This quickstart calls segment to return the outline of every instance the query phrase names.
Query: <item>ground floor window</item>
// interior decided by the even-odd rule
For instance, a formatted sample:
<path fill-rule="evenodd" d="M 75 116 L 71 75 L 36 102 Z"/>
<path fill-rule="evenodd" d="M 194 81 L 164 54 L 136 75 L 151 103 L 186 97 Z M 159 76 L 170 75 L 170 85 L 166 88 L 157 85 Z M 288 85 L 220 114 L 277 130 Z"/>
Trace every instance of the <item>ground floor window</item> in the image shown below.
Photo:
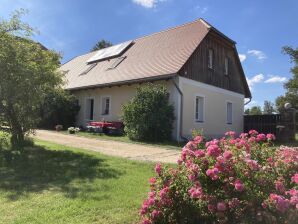
<path fill-rule="evenodd" d="M 94 118 L 94 100 L 93 98 L 89 98 L 87 99 L 86 100 L 86 111 L 85 116 L 86 114 L 85 118 L 88 120 L 93 120 Z"/>
<path fill-rule="evenodd" d="M 108 97 L 102 97 L 101 107 L 102 109 L 101 108 L 102 112 L 101 110 L 102 113 L 100 114 L 104 115 L 108 115 L 110 114 L 111 98 L 107 96 Z"/>
<path fill-rule="evenodd" d="M 227 124 L 232 124 L 233 116 L 233 115 L 232 111 L 233 107 L 231 102 L 227 102 Z"/>
<path fill-rule="evenodd" d="M 198 122 L 204 122 L 204 101 L 205 101 L 204 97 L 200 96 L 196 96 L 195 103 L 195 120 Z"/>

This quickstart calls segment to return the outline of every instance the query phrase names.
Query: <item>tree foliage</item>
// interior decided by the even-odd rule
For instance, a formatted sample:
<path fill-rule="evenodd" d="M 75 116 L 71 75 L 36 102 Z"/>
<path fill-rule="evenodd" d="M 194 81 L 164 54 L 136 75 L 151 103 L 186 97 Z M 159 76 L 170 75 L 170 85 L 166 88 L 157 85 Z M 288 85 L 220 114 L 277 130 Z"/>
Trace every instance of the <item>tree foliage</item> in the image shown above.
<path fill-rule="evenodd" d="M 291 103 L 294 108 L 298 109 L 298 48 L 295 49 L 287 46 L 283 48 L 283 52 L 288 55 L 289 55 L 291 60 L 294 64 L 294 65 L 291 69 L 291 74 L 292 72 L 293 76 L 289 81 L 284 84 L 284 87 L 286 91 L 285 95 L 281 96 L 279 96 L 276 100 L 276 106 L 281 113 L 284 109 L 284 104 L 288 102 L 289 103 Z"/>
<path fill-rule="evenodd" d="M 255 106 L 251 107 L 251 108 L 246 110 L 245 113 L 251 115 L 262 115 L 262 111 L 260 106 Z"/>
<path fill-rule="evenodd" d="M 95 51 L 99 50 L 112 46 L 113 44 L 109 41 L 103 39 L 99 41 L 98 41 L 91 50 L 91 51 Z"/>
<path fill-rule="evenodd" d="M 1 20 L 0 25 L 0 103 L 1 112 L 0 117 L 1 125 L 9 126 L 12 136 L 11 140 L 14 146 L 22 143 L 24 139 L 24 134 L 35 128 L 39 120 L 39 111 L 38 107 L 41 103 L 46 93 L 60 86 L 62 81 L 62 75 L 58 70 L 60 63 L 60 55 L 53 51 L 44 49 L 44 47 L 30 39 L 33 33 L 33 29 L 29 25 L 22 22 L 20 18 L 24 11 L 18 11 L 13 14 L 9 20 Z"/>
<path fill-rule="evenodd" d="M 273 103 L 270 101 L 265 100 L 264 102 L 263 113 L 264 114 L 273 114 L 275 111 L 274 107 L 274 103 Z"/>
<path fill-rule="evenodd" d="M 172 126 L 174 119 L 174 106 L 169 104 L 169 94 L 167 91 L 166 87 L 161 85 L 148 84 L 138 88 L 136 95 L 132 100 L 123 106 L 123 119 L 125 126 L 125 131 L 130 139 L 136 140 L 151 141 L 161 141 L 165 140 L 170 139 L 172 130 Z"/>
<path fill-rule="evenodd" d="M 78 112 L 80 108 L 74 95 L 73 95 L 68 92 L 61 89 L 55 89 L 46 95 L 40 108 L 40 112 L 41 122 L 39 123 L 39 127 L 53 129 L 57 124 L 61 125 L 65 128 L 75 126 L 75 119 Z"/>

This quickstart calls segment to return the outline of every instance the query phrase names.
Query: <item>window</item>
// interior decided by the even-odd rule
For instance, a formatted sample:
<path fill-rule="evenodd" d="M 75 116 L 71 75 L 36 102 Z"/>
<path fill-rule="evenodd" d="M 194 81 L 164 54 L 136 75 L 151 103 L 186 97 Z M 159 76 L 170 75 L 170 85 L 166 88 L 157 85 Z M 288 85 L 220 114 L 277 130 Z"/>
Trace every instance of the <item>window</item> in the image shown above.
<path fill-rule="evenodd" d="M 198 96 L 196 96 L 195 103 L 195 120 L 198 122 L 204 122 L 204 97 Z"/>
<path fill-rule="evenodd" d="M 229 74 L 229 58 L 226 57 L 224 63 L 224 74 L 227 75 Z"/>
<path fill-rule="evenodd" d="M 214 59 L 213 61 L 214 57 L 214 54 L 213 49 L 209 49 L 208 52 L 208 68 L 213 69 L 214 65 Z"/>
<path fill-rule="evenodd" d="M 232 124 L 232 118 L 233 120 L 232 116 L 233 118 L 232 111 L 232 103 L 231 102 L 227 102 L 227 124 Z"/>
<path fill-rule="evenodd" d="M 124 57 L 120 57 L 116 59 L 112 65 L 108 68 L 108 70 L 113 69 L 115 69 L 126 57 L 125 55 Z"/>
<path fill-rule="evenodd" d="M 84 75 L 86 74 L 93 69 L 97 64 L 98 63 L 96 63 L 89 65 L 89 66 L 86 70 L 79 74 L 81 75 L 79 76 Z"/>
<path fill-rule="evenodd" d="M 94 99 L 90 98 L 86 99 L 86 106 L 85 110 L 86 108 L 85 115 L 86 115 L 85 117 L 87 120 L 91 120 L 91 122 L 94 118 Z"/>
<path fill-rule="evenodd" d="M 111 102 L 110 97 L 102 97 L 102 115 L 108 115 L 110 114 L 110 110 Z"/>

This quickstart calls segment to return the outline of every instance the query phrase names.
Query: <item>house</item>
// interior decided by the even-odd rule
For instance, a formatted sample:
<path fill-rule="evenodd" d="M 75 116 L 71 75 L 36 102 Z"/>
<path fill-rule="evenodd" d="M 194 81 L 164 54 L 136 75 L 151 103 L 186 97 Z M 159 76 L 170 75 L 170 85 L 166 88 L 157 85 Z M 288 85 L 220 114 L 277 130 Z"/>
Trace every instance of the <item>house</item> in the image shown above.
<path fill-rule="evenodd" d="M 244 98 L 251 98 L 251 94 L 243 71 L 235 45 L 236 43 L 202 19 L 189 23 L 119 44 L 112 47 L 78 56 L 61 66 L 61 70 L 65 71 L 67 81 L 66 88 L 76 95 L 81 109 L 77 117 L 77 125 L 86 125 L 87 122 L 95 120 L 117 121 L 121 120 L 121 106 L 133 97 L 138 86 L 148 82 L 162 83 L 167 87 L 170 94 L 170 102 L 174 105 L 176 119 L 173 125 L 173 138 L 178 140 L 182 136 L 189 136 L 192 129 L 203 129 L 204 134 L 208 136 L 217 137 L 230 129 L 240 133 L 243 129 Z"/>

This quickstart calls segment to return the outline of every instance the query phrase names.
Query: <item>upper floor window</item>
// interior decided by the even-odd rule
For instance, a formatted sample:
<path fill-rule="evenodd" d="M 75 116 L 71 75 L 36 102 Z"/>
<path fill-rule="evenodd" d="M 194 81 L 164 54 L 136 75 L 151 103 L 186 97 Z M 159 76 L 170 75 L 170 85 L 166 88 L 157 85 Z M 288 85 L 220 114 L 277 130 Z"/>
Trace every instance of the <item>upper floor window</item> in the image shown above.
<path fill-rule="evenodd" d="M 213 69 L 214 65 L 214 53 L 213 49 L 209 49 L 208 52 L 208 68 Z"/>
<path fill-rule="evenodd" d="M 229 59 L 227 56 L 224 61 L 224 74 L 227 75 L 229 74 Z"/>
<path fill-rule="evenodd" d="M 111 100 L 110 97 L 102 97 L 102 115 L 109 115 L 110 113 Z"/>
<path fill-rule="evenodd" d="M 198 122 L 204 122 L 204 97 L 198 96 L 196 96 L 195 103 L 195 120 Z"/>

